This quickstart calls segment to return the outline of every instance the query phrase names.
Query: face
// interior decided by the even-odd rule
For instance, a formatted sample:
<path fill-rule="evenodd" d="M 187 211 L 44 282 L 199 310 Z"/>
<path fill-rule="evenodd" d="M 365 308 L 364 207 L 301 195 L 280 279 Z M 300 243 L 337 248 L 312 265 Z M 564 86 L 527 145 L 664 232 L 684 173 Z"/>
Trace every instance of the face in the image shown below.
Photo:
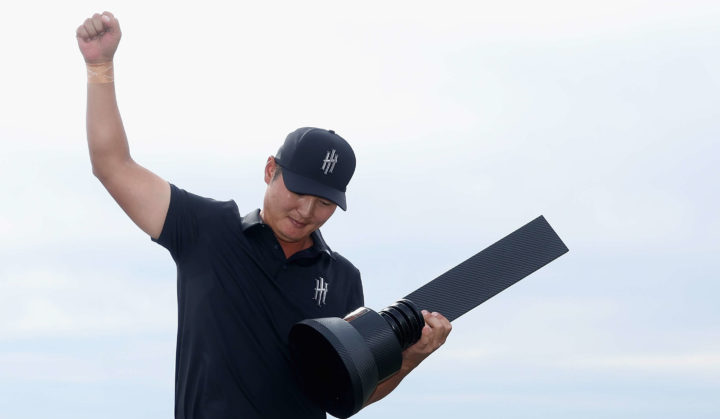
<path fill-rule="evenodd" d="M 266 164 L 265 173 L 265 181 L 268 186 L 265 195 L 263 209 L 261 214 L 263 221 L 271 227 L 276 236 L 281 242 L 303 244 L 308 241 L 311 233 L 321 227 L 333 214 L 337 205 L 326 199 L 310 195 L 302 195 L 289 191 L 284 184 L 282 173 L 273 179 L 273 175 L 276 167 L 274 160 L 271 156 Z"/>

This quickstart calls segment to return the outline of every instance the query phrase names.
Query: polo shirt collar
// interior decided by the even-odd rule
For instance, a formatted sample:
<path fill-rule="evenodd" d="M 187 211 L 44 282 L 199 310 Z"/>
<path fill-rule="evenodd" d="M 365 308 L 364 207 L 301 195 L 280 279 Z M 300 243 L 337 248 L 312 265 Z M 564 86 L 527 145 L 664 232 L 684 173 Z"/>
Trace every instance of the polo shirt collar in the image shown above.
<path fill-rule="evenodd" d="M 242 217 L 241 226 L 243 233 L 247 232 L 250 228 L 251 230 L 265 224 L 260 216 L 260 209 L 257 209 Z M 310 234 L 313 240 L 313 247 L 319 251 L 325 253 L 329 256 L 335 259 L 332 251 L 325 241 L 320 231 L 316 230 Z"/>
<path fill-rule="evenodd" d="M 256 209 L 243 217 L 241 223 L 242 231 L 245 232 L 250 228 L 258 226 L 263 224 L 262 220 L 260 216 L 260 209 Z"/>

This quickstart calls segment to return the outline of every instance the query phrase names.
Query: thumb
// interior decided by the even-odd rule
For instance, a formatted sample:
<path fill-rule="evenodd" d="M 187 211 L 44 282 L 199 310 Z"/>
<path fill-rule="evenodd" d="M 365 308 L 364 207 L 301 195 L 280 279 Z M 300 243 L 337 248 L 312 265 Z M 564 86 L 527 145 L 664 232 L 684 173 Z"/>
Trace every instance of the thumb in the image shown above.
<path fill-rule="evenodd" d="M 101 16 L 102 23 L 104 28 L 106 32 L 119 32 L 119 21 L 112 13 L 108 11 L 104 11 Z"/>

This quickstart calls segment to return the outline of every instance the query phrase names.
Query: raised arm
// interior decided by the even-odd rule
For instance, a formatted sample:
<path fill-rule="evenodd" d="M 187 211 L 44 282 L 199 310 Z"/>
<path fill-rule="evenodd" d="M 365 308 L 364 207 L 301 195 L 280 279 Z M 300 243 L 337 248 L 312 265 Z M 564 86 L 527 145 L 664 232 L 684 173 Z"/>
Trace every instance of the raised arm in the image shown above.
<path fill-rule="evenodd" d="M 118 204 L 139 227 L 153 238 L 157 238 L 161 233 L 170 200 L 170 187 L 166 181 L 138 164 L 131 158 L 127 139 L 116 101 L 113 65 L 113 58 L 121 37 L 119 21 L 109 12 L 94 15 L 77 28 L 76 34 L 79 47 L 87 66 L 88 73 L 87 96 L 87 137 L 93 173 L 101 182 Z"/>

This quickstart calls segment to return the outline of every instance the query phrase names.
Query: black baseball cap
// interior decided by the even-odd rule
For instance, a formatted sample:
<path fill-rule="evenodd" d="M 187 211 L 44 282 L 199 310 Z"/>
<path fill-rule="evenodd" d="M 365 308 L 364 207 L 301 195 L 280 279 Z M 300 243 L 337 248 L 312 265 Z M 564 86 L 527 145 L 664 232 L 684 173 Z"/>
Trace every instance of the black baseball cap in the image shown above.
<path fill-rule="evenodd" d="M 348 142 L 333 131 L 311 127 L 302 127 L 289 134 L 275 156 L 275 162 L 282 167 L 283 179 L 287 189 L 295 193 L 312 195 L 327 199 L 337 204 L 341 209 L 346 210 L 346 188 L 355 170 L 356 162 L 354 153 Z"/>

